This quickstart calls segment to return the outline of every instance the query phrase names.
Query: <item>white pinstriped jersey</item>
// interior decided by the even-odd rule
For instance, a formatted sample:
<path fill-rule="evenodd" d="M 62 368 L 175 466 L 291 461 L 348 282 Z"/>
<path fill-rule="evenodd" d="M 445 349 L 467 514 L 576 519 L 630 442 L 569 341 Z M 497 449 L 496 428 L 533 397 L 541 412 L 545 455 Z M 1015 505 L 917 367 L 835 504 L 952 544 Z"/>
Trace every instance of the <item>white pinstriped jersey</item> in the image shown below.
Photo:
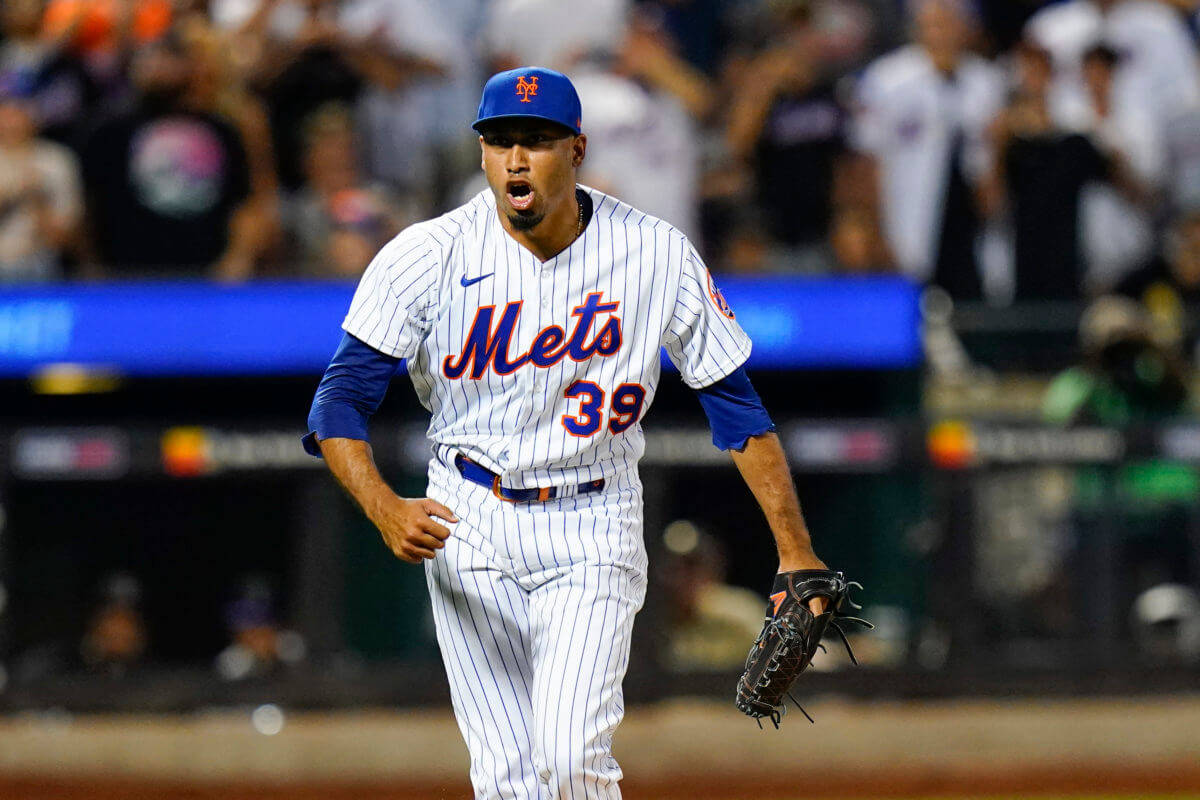
<path fill-rule="evenodd" d="M 407 360 L 407 368 L 421 403 L 432 413 L 427 435 L 444 461 L 456 450 L 502 476 L 504 487 L 527 488 L 583 483 L 633 467 L 644 451 L 640 420 L 653 399 L 660 375 L 660 348 L 665 348 L 689 387 L 704 388 L 731 373 L 746 360 L 752 347 L 687 238 L 668 224 L 596 190 L 580 186 L 591 197 L 594 211 L 580 238 L 544 264 L 502 229 L 490 190 L 443 216 L 408 227 L 378 253 L 362 278 L 342 328 L 382 353 Z"/>

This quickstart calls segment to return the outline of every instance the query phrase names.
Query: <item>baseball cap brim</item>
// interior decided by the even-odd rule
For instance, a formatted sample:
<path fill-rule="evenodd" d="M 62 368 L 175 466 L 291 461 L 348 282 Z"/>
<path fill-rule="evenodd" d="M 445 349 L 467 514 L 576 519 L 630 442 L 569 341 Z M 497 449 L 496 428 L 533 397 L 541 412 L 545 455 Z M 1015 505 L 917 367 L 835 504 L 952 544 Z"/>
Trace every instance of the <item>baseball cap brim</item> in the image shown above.
<path fill-rule="evenodd" d="M 577 134 L 581 132 L 560 120 L 545 116 L 533 114 L 504 114 L 478 119 L 472 124 L 472 128 L 481 133 L 491 124 L 514 120 L 532 120 L 551 123 L 571 133 Z"/>

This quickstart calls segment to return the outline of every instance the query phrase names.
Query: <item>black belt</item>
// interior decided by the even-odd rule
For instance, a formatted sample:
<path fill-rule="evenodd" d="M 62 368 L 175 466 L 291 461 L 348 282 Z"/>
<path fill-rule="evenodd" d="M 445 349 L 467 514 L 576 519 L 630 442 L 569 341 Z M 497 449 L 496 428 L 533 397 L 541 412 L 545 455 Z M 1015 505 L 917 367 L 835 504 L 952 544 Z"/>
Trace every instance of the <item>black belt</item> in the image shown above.
<path fill-rule="evenodd" d="M 544 502 L 560 496 L 560 487 L 518 489 L 502 487 L 500 483 L 500 476 L 461 454 L 455 454 L 454 464 L 464 479 L 491 489 L 493 494 L 499 499 L 511 502 Z M 566 488 L 573 490 L 571 494 L 586 494 L 602 490 L 605 485 L 605 478 L 601 478 Z"/>

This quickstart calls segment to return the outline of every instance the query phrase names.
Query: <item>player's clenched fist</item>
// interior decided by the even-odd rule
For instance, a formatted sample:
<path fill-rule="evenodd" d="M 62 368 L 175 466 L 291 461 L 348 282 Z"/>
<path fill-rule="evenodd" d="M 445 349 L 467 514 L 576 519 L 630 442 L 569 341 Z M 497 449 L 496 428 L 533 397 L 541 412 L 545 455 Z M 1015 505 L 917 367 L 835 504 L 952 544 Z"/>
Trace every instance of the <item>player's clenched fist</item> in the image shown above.
<path fill-rule="evenodd" d="M 434 518 L 455 524 L 459 520 L 450 509 L 434 500 L 426 498 L 408 499 L 394 496 L 383 499 L 371 510 L 370 517 L 380 531 L 385 543 L 397 558 L 415 565 L 425 559 L 432 559 L 450 535 L 450 530 Z"/>
<path fill-rule="evenodd" d="M 410 563 L 419 563 L 424 559 L 432 559 L 450 535 L 449 529 L 436 521 L 435 517 L 454 524 L 459 520 L 449 508 L 429 498 L 408 499 L 399 497 L 384 481 L 375 464 L 370 446 L 366 441 L 337 437 L 318 440 L 320 451 L 332 472 L 380 531 L 385 543 L 398 558 Z"/>

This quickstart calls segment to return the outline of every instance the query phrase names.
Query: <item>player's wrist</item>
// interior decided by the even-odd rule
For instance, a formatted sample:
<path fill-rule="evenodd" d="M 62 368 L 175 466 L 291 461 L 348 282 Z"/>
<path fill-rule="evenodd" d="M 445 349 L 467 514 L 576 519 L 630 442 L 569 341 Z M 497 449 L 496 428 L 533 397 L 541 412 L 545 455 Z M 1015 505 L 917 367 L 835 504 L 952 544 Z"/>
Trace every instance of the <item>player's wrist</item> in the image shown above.
<path fill-rule="evenodd" d="M 396 511 L 405 509 L 410 501 L 399 496 L 385 484 L 369 487 L 359 499 L 360 504 L 368 518 L 377 525 L 394 515 Z"/>
<path fill-rule="evenodd" d="M 798 570 L 808 570 L 812 569 L 823 570 L 828 568 L 824 562 L 815 555 L 810 549 L 807 553 L 802 553 L 790 554 L 786 556 L 781 555 L 778 573 L 787 572 Z"/>

